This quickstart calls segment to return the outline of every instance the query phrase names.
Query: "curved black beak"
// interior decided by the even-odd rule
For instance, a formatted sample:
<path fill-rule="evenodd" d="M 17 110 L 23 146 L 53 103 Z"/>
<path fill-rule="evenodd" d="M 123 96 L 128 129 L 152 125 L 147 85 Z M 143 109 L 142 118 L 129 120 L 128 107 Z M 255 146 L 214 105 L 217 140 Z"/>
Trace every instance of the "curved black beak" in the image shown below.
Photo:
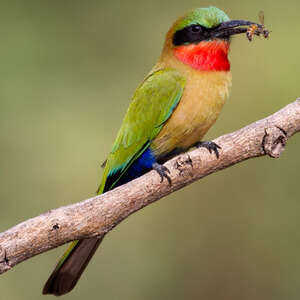
<path fill-rule="evenodd" d="M 233 35 L 247 32 L 248 27 L 253 24 L 257 25 L 258 28 L 262 28 L 262 25 L 254 22 L 242 20 L 229 20 L 231 21 L 224 22 L 222 23 L 214 29 L 213 36 L 216 38 L 228 38 Z"/>

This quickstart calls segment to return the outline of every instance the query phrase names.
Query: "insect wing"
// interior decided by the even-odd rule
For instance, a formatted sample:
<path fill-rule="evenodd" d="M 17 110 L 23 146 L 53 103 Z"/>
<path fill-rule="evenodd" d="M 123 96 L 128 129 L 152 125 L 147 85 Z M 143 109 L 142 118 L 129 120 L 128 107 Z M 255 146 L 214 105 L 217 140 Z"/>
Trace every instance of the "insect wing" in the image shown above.
<path fill-rule="evenodd" d="M 258 13 L 259 21 L 263 26 L 264 24 L 264 13 L 262 10 Z"/>

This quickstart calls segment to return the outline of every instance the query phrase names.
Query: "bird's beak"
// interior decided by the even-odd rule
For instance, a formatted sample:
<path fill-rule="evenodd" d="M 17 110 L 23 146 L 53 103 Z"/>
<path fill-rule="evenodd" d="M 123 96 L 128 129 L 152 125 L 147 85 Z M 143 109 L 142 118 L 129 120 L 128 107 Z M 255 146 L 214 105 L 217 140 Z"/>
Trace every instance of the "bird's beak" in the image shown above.
<path fill-rule="evenodd" d="M 253 24 L 257 25 L 258 28 L 262 28 L 262 25 L 254 22 L 242 20 L 229 20 L 231 21 L 224 22 L 215 28 L 213 34 L 214 38 L 224 38 L 228 39 L 230 36 L 247 32 L 248 27 Z"/>

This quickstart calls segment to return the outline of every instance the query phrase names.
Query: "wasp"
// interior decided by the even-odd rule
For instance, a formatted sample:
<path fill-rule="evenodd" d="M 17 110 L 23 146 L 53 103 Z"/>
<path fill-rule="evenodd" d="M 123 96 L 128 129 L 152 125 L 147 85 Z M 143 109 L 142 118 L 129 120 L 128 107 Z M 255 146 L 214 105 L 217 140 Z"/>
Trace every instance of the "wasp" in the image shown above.
<path fill-rule="evenodd" d="M 248 28 L 246 34 L 247 37 L 250 42 L 252 41 L 254 35 L 258 35 L 260 34 L 258 25 L 256 24 L 251 24 Z"/>
<path fill-rule="evenodd" d="M 261 24 L 261 27 L 259 29 L 260 33 L 265 37 L 263 38 L 267 38 L 269 37 L 269 33 L 271 33 L 265 28 L 264 23 L 264 12 L 262 11 L 260 11 L 258 17 L 259 15 L 259 20 Z"/>
<path fill-rule="evenodd" d="M 261 36 L 259 35 L 263 35 L 264 38 L 268 38 L 270 33 L 269 30 L 266 29 L 264 23 L 264 12 L 262 11 L 260 11 L 258 15 L 260 24 L 251 24 L 248 28 L 246 34 L 249 41 L 252 41 L 254 35 Z"/>

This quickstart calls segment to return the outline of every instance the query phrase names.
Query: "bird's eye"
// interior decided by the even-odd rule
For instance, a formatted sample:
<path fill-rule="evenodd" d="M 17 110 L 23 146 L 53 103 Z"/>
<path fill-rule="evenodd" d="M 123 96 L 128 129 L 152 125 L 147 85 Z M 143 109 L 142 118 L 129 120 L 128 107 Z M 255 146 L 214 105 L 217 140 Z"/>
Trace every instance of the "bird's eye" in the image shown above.
<path fill-rule="evenodd" d="M 194 33 L 198 33 L 201 32 L 202 29 L 200 25 L 192 25 L 191 27 L 191 31 Z"/>

